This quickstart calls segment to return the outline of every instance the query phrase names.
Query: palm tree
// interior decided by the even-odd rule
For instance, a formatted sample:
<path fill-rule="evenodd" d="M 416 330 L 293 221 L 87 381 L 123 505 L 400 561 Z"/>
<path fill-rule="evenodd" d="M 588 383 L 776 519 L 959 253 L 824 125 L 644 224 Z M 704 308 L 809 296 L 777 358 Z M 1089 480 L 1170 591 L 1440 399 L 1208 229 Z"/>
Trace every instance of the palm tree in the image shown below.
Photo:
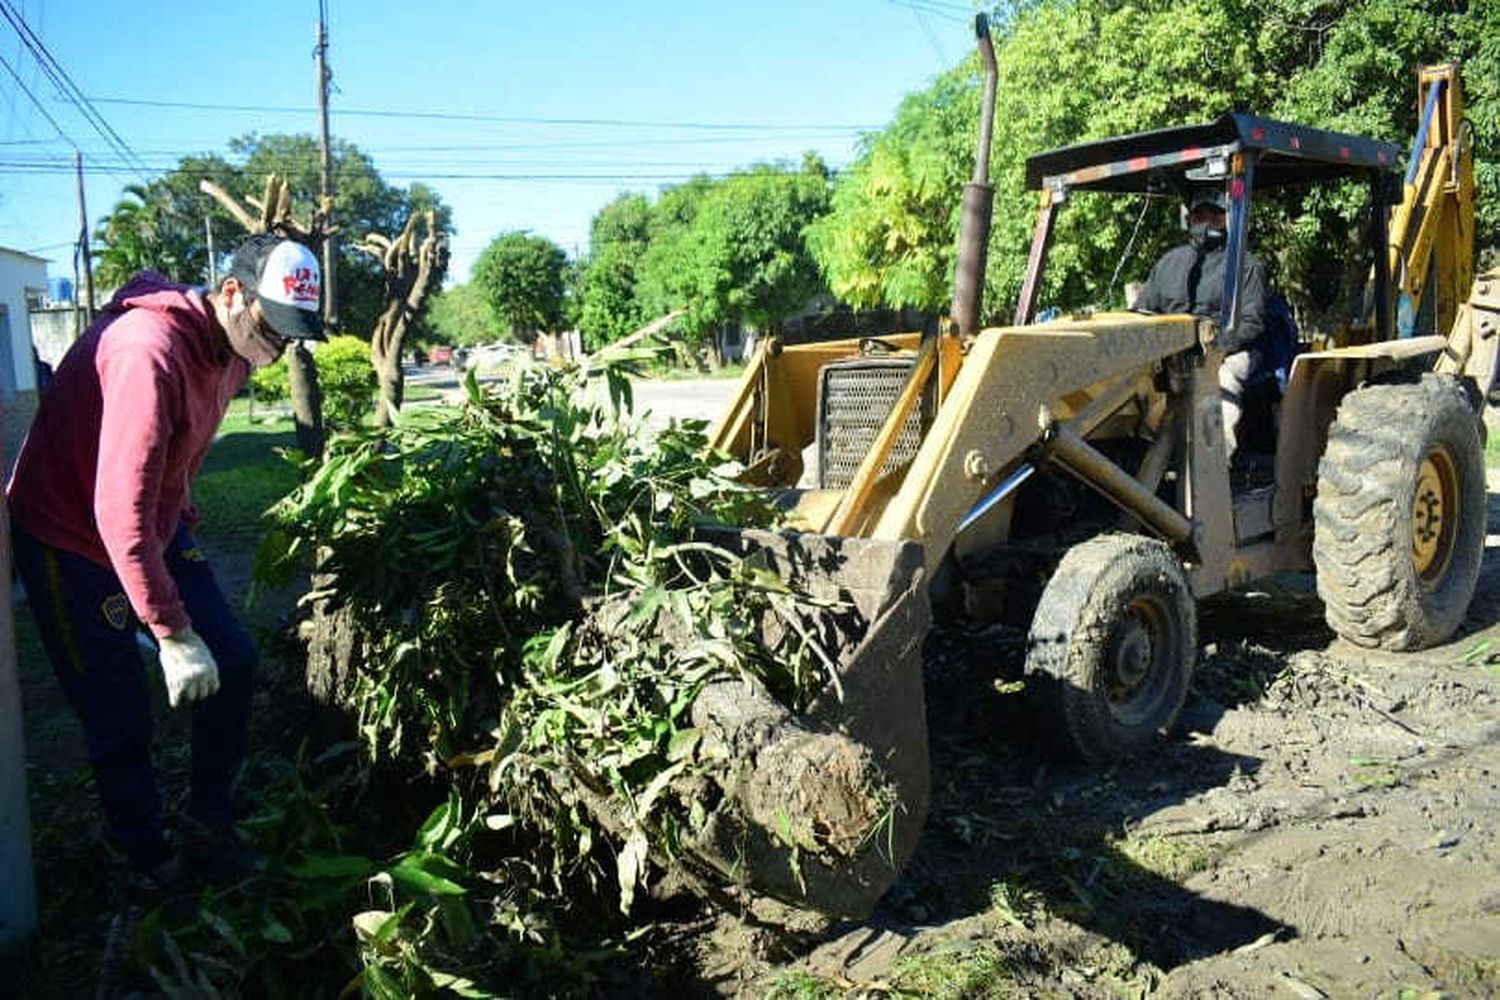
<path fill-rule="evenodd" d="M 200 282 L 206 277 L 207 255 L 200 220 L 186 218 L 172 202 L 171 192 L 157 181 L 146 185 L 130 185 L 109 215 L 102 220 L 95 235 L 102 246 L 96 253 L 98 279 L 104 287 L 116 287 L 141 270 L 152 269 L 175 281 Z"/>

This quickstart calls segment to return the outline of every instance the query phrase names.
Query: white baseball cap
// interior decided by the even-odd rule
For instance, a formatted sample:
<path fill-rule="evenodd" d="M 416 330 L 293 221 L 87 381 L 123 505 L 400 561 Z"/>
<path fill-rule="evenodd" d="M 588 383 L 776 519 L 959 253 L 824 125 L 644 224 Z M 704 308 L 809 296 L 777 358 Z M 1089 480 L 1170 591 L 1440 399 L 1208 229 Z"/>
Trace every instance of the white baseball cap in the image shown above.
<path fill-rule="evenodd" d="M 262 233 L 247 240 L 235 250 L 230 271 L 244 286 L 253 290 L 267 322 L 275 332 L 288 339 L 325 340 L 320 312 L 321 274 L 317 258 L 309 248 L 297 242 Z"/>

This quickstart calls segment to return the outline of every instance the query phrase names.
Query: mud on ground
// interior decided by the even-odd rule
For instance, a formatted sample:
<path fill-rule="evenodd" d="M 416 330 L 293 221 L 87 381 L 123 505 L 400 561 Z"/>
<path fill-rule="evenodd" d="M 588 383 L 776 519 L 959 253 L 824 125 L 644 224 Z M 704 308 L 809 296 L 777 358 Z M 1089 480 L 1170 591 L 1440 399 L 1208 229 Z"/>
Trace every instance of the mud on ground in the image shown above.
<path fill-rule="evenodd" d="M 1033 749 L 1039 738 L 1017 695 L 996 691 L 985 663 L 1013 664 L 1022 656 L 1021 637 L 999 633 L 939 640 L 929 661 L 934 787 L 933 810 L 912 866 L 870 921 L 836 928 L 797 957 L 779 964 L 756 957 L 753 939 L 723 929 L 703 949 L 705 977 L 726 994 L 1033 996 L 1395 996 L 1500 995 L 1500 493 L 1490 492 L 1490 534 L 1478 592 L 1460 633 L 1447 645 L 1418 654 L 1386 655 L 1349 646 L 1328 632 L 1309 577 L 1284 578 L 1277 586 L 1208 602 L 1201 609 L 1202 658 L 1179 734 L 1154 758 L 1106 770 L 1064 762 Z"/>

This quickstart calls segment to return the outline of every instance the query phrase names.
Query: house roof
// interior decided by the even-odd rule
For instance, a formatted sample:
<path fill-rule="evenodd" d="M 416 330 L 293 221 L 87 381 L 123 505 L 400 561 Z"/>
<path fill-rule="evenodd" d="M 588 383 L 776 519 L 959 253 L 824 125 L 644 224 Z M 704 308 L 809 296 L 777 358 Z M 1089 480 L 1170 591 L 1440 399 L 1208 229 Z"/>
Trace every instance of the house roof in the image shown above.
<path fill-rule="evenodd" d="M 49 263 L 49 259 L 14 249 L 4 247 L 0 247 L 0 254 L 23 258 L 45 264 Z"/>

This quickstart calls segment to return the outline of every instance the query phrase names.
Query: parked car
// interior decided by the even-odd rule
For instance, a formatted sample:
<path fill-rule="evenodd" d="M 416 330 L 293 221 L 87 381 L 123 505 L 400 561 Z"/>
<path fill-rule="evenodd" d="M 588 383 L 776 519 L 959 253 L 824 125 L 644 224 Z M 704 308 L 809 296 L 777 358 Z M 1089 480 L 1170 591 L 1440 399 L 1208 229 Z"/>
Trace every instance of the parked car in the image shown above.
<path fill-rule="evenodd" d="M 476 347 L 468 354 L 467 365 L 485 371 L 495 369 L 523 355 L 522 349 L 510 343 L 493 343 Z"/>
<path fill-rule="evenodd" d="M 429 363 L 434 365 L 443 364 L 453 364 L 455 356 L 454 350 L 451 346 L 439 345 L 431 348 L 428 357 Z"/>

